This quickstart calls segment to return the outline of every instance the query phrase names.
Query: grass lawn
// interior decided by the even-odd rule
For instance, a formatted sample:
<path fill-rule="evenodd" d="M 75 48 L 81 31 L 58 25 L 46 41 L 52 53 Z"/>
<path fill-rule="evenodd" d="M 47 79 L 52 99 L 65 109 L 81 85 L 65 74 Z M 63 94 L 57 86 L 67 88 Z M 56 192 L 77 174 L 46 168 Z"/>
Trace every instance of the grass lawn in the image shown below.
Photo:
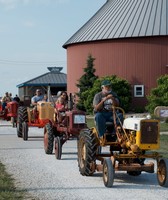
<path fill-rule="evenodd" d="M 163 132 L 168 132 L 168 123 L 160 123 L 160 131 Z"/>
<path fill-rule="evenodd" d="M 159 152 L 164 158 L 168 158 L 168 135 L 161 135 L 160 138 L 160 149 L 156 152 Z"/>

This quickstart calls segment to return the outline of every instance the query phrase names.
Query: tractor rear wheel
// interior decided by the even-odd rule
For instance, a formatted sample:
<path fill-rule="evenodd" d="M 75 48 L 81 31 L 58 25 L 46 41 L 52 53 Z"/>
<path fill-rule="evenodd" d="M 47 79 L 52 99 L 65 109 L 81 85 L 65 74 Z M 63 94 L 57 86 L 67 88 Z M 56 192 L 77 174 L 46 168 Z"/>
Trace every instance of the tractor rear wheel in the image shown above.
<path fill-rule="evenodd" d="M 22 137 L 22 123 L 19 123 L 18 121 L 17 128 L 17 135 L 18 137 Z"/>
<path fill-rule="evenodd" d="M 78 143 L 78 162 L 79 170 L 82 175 L 89 176 L 93 174 L 95 170 L 96 158 L 97 146 L 98 146 L 97 142 L 96 137 L 92 131 L 90 130 L 82 130 L 80 133 Z"/>
<path fill-rule="evenodd" d="M 108 187 L 112 187 L 113 185 L 114 179 L 114 175 L 115 173 L 114 168 L 112 162 L 110 158 L 106 158 L 104 161 L 103 166 L 103 181 L 105 186 Z"/>
<path fill-rule="evenodd" d="M 24 141 L 28 140 L 28 123 L 27 122 L 23 122 L 22 125 L 22 134 L 23 140 L 26 140 Z"/>
<path fill-rule="evenodd" d="M 157 177 L 159 185 L 164 187 L 168 187 L 168 159 L 161 159 L 160 161 L 159 159 L 157 173 Z"/>
<path fill-rule="evenodd" d="M 55 136 L 55 155 L 56 159 L 60 160 L 61 159 L 62 151 L 62 141 L 61 137 L 57 136 L 56 138 Z"/>
<path fill-rule="evenodd" d="M 49 123 L 45 125 L 44 132 L 44 149 L 46 154 L 52 154 L 53 150 L 54 138 L 53 132 L 53 128 L 51 124 Z"/>
<path fill-rule="evenodd" d="M 27 107 L 21 106 L 18 108 L 17 124 L 17 135 L 18 137 L 22 137 L 22 127 L 23 129 L 22 124 L 23 122 L 27 122 L 28 120 L 28 118 Z"/>

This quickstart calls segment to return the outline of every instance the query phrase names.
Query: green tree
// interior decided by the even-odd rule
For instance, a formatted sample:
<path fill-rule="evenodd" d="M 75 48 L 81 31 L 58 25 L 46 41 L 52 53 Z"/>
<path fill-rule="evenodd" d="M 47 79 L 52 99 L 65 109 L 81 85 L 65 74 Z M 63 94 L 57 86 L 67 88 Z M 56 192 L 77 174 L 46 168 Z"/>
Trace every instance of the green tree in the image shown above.
<path fill-rule="evenodd" d="M 95 71 L 94 64 L 95 58 L 93 58 L 91 54 L 89 54 L 87 60 L 87 67 L 83 69 L 84 71 L 84 73 L 78 81 L 79 82 L 75 85 L 78 87 L 79 91 L 79 92 L 75 94 L 77 95 L 79 99 L 77 105 L 77 107 L 78 109 L 86 111 L 84 104 L 84 103 L 86 96 L 85 98 L 85 93 L 90 87 L 91 89 L 93 85 L 95 80 L 99 77 L 94 74 L 96 70 Z"/>
<path fill-rule="evenodd" d="M 127 80 L 123 79 L 120 78 L 115 75 L 111 75 L 113 76 L 108 76 L 97 79 L 94 83 L 93 87 L 89 89 L 84 92 L 83 93 L 84 101 L 84 105 L 88 114 L 94 113 L 93 112 L 93 100 L 94 96 L 96 93 L 101 91 L 101 82 L 105 79 L 107 79 L 111 81 L 113 91 L 116 92 L 119 98 L 120 102 L 120 106 L 127 112 L 129 109 L 131 101 L 131 87 Z"/>
<path fill-rule="evenodd" d="M 151 114 L 155 113 L 154 112 L 154 109 L 158 106 L 168 106 L 168 75 L 164 75 L 160 77 L 157 80 L 157 87 L 152 89 L 150 93 L 147 97 L 148 103 L 146 107 L 145 107 L 147 111 Z"/>

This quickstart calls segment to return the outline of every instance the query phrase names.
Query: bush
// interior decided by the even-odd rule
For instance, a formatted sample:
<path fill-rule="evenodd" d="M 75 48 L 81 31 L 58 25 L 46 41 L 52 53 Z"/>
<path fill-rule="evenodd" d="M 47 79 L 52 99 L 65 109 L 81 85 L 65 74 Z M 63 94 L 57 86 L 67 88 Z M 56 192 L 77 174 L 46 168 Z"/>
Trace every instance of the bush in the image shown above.
<path fill-rule="evenodd" d="M 144 113 L 145 110 L 144 107 L 135 107 L 134 111 L 136 112 L 134 113 Z"/>
<path fill-rule="evenodd" d="M 149 104 L 145 107 L 148 112 L 152 114 L 153 112 L 154 114 L 154 109 L 158 106 L 168 106 L 168 75 L 164 75 L 157 79 L 157 84 L 158 86 L 156 88 L 152 89 L 150 95 L 147 96 L 148 103 Z"/>

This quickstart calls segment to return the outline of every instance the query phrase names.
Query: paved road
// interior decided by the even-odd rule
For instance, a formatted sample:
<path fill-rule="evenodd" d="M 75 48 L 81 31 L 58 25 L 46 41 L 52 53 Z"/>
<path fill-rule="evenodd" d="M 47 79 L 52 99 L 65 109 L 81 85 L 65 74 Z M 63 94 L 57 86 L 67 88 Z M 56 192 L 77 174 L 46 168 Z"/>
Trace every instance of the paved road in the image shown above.
<path fill-rule="evenodd" d="M 5 164 L 9 173 L 13 174 L 16 179 L 16 183 L 19 188 L 24 188 L 33 196 L 37 197 L 41 200 L 60 200 L 64 199 L 69 200 L 96 200 L 109 199 L 118 200 L 122 199 L 127 200 L 168 200 L 168 189 L 159 186 L 155 174 L 142 173 L 139 177 L 133 177 L 128 175 L 124 172 L 116 172 L 115 176 L 114 185 L 112 188 L 106 188 L 103 183 L 102 174 L 97 172 L 91 177 L 80 176 L 77 161 L 77 156 L 76 141 L 72 140 L 64 144 L 63 151 L 62 160 L 56 160 L 54 155 L 45 155 L 43 147 L 43 138 L 31 138 L 27 141 L 24 141 L 16 136 L 16 129 L 11 127 L 10 122 L 4 122 L 0 120 L 0 161 Z M 43 129 L 31 128 L 29 131 L 29 136 L 43 136 Z"/>

